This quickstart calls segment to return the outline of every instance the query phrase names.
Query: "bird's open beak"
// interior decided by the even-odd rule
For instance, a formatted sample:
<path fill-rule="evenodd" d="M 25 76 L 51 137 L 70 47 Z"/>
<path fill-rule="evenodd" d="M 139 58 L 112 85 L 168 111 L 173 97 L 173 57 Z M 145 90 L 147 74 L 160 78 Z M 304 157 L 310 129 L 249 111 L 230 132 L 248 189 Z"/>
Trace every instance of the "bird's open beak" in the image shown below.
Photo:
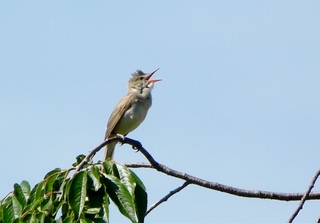
<path fill-rule="evenodd" d="M 159 70 L 159 68 L 155 70 L 148 74 L 147 74 L 145 79 L 149 82 L 153 82 L 154 83 L 155 82 L 162 81 L 162 79 L 156 79 L 150 80 L 150 79 L 155 72 Z"/>

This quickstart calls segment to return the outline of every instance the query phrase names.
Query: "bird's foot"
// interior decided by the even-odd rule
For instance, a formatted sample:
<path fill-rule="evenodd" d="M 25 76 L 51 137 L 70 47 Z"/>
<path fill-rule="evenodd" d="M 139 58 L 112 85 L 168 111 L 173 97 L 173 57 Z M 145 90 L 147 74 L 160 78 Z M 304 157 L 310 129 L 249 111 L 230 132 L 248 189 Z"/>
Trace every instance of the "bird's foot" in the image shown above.
<path fill-rule="evenodd" d="M 136 151 L 137 152 L 141 151 L 140 150 L 141 147 L 142 149 L 142 145 L 139 141 L 133 140 L 134 142 L 134 143 L 130 145 L 132 145 L 132 149 Z"/>
<path fill-rule="evenodd" d="M 121 138 L 122 142 L 120 142 L 122 146 L 124 144 L 125 136 L 125 135 L 120 134 L 116 134 L 117 137 Z"/>
<path fill-rule="evenodd" d="M 139 147 L 133 146 L 132 145 L 132 149 L 136 152 L 139 152 L 140 151 Z"/>

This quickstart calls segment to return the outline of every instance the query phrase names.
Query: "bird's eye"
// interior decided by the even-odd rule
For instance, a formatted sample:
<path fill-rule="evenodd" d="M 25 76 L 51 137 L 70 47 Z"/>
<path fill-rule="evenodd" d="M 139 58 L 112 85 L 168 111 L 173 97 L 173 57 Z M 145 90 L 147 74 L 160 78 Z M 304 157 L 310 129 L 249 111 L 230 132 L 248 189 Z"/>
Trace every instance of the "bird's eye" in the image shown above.
<path fill-rule="evenodd" d="M 140 80 L 143 80 L 144 78 L 145 77 L 140 77 Z"/>

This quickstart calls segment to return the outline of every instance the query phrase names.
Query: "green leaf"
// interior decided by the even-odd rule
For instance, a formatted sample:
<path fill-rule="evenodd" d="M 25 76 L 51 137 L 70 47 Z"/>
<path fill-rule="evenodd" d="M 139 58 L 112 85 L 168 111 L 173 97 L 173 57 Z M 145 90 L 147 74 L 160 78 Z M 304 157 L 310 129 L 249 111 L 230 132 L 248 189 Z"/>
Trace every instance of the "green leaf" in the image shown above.
<path fill-rule="evenodd" d="M 136 208 L 136 212 L 139 222 L 139 223 L 143 223 L 146 214 L 147 208 L 148 198 L 145 186 L 144 185 L 142 182 L 134 172 L 130 170 L 131 174 L 131 175 L 136 183 L 134 194 Z"/>
<path fill-rule="evenodd" d="M 44 195 L 43 186 L 45 182 L 43 181 L 41 181 L 41 182 L 35 185 L 30 193 L 30 196 L 28 200 L 28 203 L 31 204 L 33 203 L 40 198 L 43 198 Z"/>
<path fill-rule="evenodd" d="M 64 219 L 60 218 L 54 222 L 58 223 L 72 223 L 77 222 L 74 217 L 75 216 L 69 216 L 65 218 Z"/>
<path fill-rule="evenodd" d="M 63 204 L 65 204 L 65 201 L 57 198 L 53 200 L 53 207 L 51 215 L 55 217 L 59 211 L 60 213 L 61 211 Z"/>
<path fill-rule="evenodd" d="M 45 180 L 44 188 L 44 192 L 46 196 L 51 196 L 51 193 L 54 191 L 53 186 L 53 185 L 56 180 L 58 176 L 59 172 L 56 172 L 48 176 Z"/>
<path fill-rule="evenodd" d="M 8 197 L 5 202 L 3 206 L 4 207 L 3 210 L 3 223 L 12 223 L 14 220 L 15 219 L 14 214 L 12 202 L 12 196 L 10 197 Z"/>
<path fill-rule="evenodd" d="M 68 214 L 69 210 L 69 205 L 66 203 L 64 203 L 61 208 L 61 210 L 62 216 L 66 216 Z"/>
<path fill-rule="evenodd" d="M 71 165 L 74 167 L 75 167 L 79 165 L 86 156 L 83 154 L 81 154 L 76 157 L 76 162 Z"/>
<path fill-rule="evenodd" d="M 60 172 L 61 172 L 61 169 L 59 168 L 57 168 L 49 172 L 45 175 L 44 179 L 48 178 L 53 175 L 55 175 Z"/>
<path fill-rule="evenodd" d="M 133 171 L 129 169 L 130 172 L 132 177 L 137 185 L 139 185 L 142 189 L 146 191 L 146 188 L 141 180 Z"/>
<path fill-rule="evenodd" d="M 100 181 L 101 172 L 100 174 L 99 169 L 99 168 L 95 166 L 92 166 L 92 167 L 88 173 L 89 178 L 88 179 L 90 183 L 90 188 L 94 190 L 94 191 L 98 191 L 101 187 L 102 185 Z"/>
<path fill-rule="evenodd" d="M 27 202 L 22 189 L 20 185 L 16 183 L 14 185 L 14 190 L 13 192 L 14 196 L 17 200 L 18 203 L 19 201 L 20 206 L 24 207 L 25 206 Z"/>
<path fill-rule="evenodd" d="M 28 200 L 30 195 L 30 189 L 31 191 L 30 186 L 30 184 L 26 181 L 22 181 L 21 183 L 21 187 L 24 194 L 25 199 Z"/>
<path fill-rule="evenodd" d="M 117 166 L 118 174 L 119 177 L 121 182 L 124 184 L 129 191 L 132 196 L 134 194 L 134 190 L 136 185 L 134 184 L 136 184 L 133 177 L 132 176 L 131 172 L 126 166 L 119 164 L 114 164 Z"/>
<path fill-rule="evenodd" d="M 147 195 L 145 186 L 135 173 L 128 168 L 124 165 L 118 164 L 116 164 L 120 180 L 126 187 L 129 191 L 130 193 L 133 197 L 135 204 L 136 214 L 138 218 L 139 222 L 143 223 L 147 208 Z"/>
<path fill-rule="evenodd" d="M 114 165 L 113 161 L 109 160 L 111 159 L 106 159 L 108 160 L 104 161 L 102 165 L 103 165 L 104 171 L 106 174 L 114 175 L 113 172 L 113 163 Z"/>
<path fill-rule="evenodd" d="M 99 214 L 101 210 L 100 208 L 88 208 L 85 212 L 86 214 L 93 215 Z"/>
<path fill-rule="evenodd" d="M 86 213 L 88 209 L 92 208 L 96 209 L 97 208 L 101 208 L 103 203 L 103 197 L 105 196 L 106 192 L 105 192 L 102 187 L 99 191 L 88 190 L 87 193 L 87 197 L 86 206 L 87 208 Z"/>
<path fill-rule="evenodd" d="M 54 181 L 53 185 L 53 189 L 54 191 L 58 191 L 62 189 L 63 185 L 63 184 L 67 179 L 69 172 L 69 170 L 64 170 L 66 171 L 61 171 L 57 176 L 56 181 Z"/>
<path fill-rule="evenodd" d="M 28 207 L 27 205 L 26 210 L 32 211 L 36 209 L 42 202 L 44 198 L 44 191 L 43 186 L 45 182 L 43 181 L 35 185 L 30 194 L 30 196 L 28 200 Z"/>
<path fill-rule="evenodd" d="M 44 223 L 51 223 L 55 221 L 54 218 L 53 218 L 47 215 L 49 214 L 43 212 L 42 213 L 38 213 L 36 216 L 39 222 Z"/>
<path fill-rule="evenodd" d="M 67 223 L 78 222 L 75 219 L 75 218 L 74 214 L 70 208 L 71 208 L 69 204 L 67 203 L 63 203 L 61 207 L 61 214 L 63 214 L 59 217 L 60 218 L 56 220 L 56 223 Z"/>
<path fill-rule="evenodd" d="M 67 180 L 64 186 L 64 192 L 62 200 L 63 199 L 66 201 L 68 201 L 69 197 L 70 188 L 71 182 L 72 179 L 68 179 L 70 180 Z"/>
<path fill-rule="evenodd" d="M 3 206 L 4 200 L 0 200 L 0 223 L 3 218 Z"/>
<path fill-rule="evenodd" d="M 118 168 L 117 169 L 118 165 L 116 163 L 112 162 L 112 174 L 110 174 L 120 179 Z"/>
<path fill-rule="evenodd" d="M 22 207 L 20 203 L 15 195 L 13 195 L 12 198 L 12 205 L 14 217 L 16 220 L 16 218 L 20 218 L 22 213 Z"/>
<path fill-rule="evenodd" d="M 80 218 L 80 223 L 95 223 L 89 219 L 85 218 Z"/>
<path fill-rule="evenodd" d="M 108 193 L 110 197 L 117 206 L 120 212 L 125 216 L 131 220 L 131 222 L 136 223 L 137 221 L 135 214 L 135 205 L 134 200 L 128 189 L 126 187 L 119 179 L 113 176 L 104 174 L 105 178 L 105 182 L 107 193 Z"/>
<path fill-rule="evenodd" d="M 109 203 L 108 194 L 107 194 L 104 186 L 103 186 L 97 191 L 88 190 L 87 195 L 87 199 L 85 208 L 84 213 L 85 213 L 85 217 L 91 220 L 96 223 L 108 223 L 109 221 Z"/>
<path fill-rule="evenodd" d="M 68 170 L 63 172 L 59 173 L 55 181 L 53 182 L 52 187 L 52 191 L 56 193 L 53 196 L 53 198 L 56 198 L 57 196 L 57 200 L 61 200 L 64 194 L 65 185 L 67 181 L 67 177 L 68 177 L 69 172 Z"/>
<path fill-rule="evenodd" d="M 109 197 L 107 193 L 105 196 L 103 196 L 102 212 L 100 215 L 105 222 L 105 223 L 109 223 Z"/>
<path fill-rule="evenodd" d="M 87 189 L 87 172 L 78 172 L 71 181 L 69 191 L 69 202 L 73 211 L 74 212 L 76 217 L 79 218 L 82 212 L 84 207 Z"/>
<path fill-rule="evenodd" d="M 52 215 L 52 214 L 54 211 L 54 207 L 53 200 L 49 198 L 48 199 L 44 199 L 42 203 L 41 204 L 41 211 L 47 215 L 48 217 L 48 215 Z"/>
<path fill-rule="evenodd" d="M 23 219 L 23 222 L 37 223 L 41 222 L 37 219 L 37 217 L 35 213 L 31 214 L 26 215 Z M 22 222 L 21 220 L 20 222 Z"/>
<path fill-rule="evenodd" d="M 86 203 L 84 213 L 85 213 L 85 217 L 95 222 L 108 222 L 108 204 L 107 202 L 107 207 L 105 207 L 105 200 L 108 200 L 108 195 L 105 190 L 102 186 L 98 191 L 96 191 L 88 189 Z"/>

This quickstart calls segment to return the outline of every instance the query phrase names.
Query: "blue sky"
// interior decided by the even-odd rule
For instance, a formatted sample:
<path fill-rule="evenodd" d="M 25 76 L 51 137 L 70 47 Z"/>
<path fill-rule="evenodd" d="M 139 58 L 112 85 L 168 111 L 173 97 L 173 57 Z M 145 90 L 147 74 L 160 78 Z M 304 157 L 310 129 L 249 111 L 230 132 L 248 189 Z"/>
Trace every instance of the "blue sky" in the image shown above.
<path fill-rule="evenodd" d="M 153 91 L 153 105 L 144 123 L 128 136 L 140 141 L 158 161 L 170 167 L 205 179 L 240 188 L 282 192 L 304 192 L 313 176 L 319 168 L 320 144 L 320 103 L 320 29 L 320 1 L 118 1 L 113 3 L 109 1 L 1 1 L 0 6 L 0 101 L 0 147 L 2 152 L 0 197 L 4 197 L 11 190 L 14 183 L 27 179 L 33 186 L 49 171 L 57 167 L 69 168 L 78 154 L 85 154 L 103 140 L 106 123 L 116 103 L 127 92 L 127 81 L 137 68 L 147 72 L 160 68 L 154 76 L 165 80 L 157 83 Z M 150 213 L 146 220 L 150 222 L 286 222 L 299 203 L 241 198 L 191 185 Z M 148 188 L 150 205 L 184 182 L 150 170 L 135 170 Z M 318 201 L 307 202 L 295 222 L 315 222 L 320 215 Z M 141 154 L 133 152 L 128 145 L 116 148 L 115 160 L 119 162 L 138 162 L 145 161 Z M 125 220 L 114 208 L 110 216 L 113 223 Z M 94 159 L 102 159 L 102 151 Z M 320 190 L 318 184 L 313 190 Z"/>

